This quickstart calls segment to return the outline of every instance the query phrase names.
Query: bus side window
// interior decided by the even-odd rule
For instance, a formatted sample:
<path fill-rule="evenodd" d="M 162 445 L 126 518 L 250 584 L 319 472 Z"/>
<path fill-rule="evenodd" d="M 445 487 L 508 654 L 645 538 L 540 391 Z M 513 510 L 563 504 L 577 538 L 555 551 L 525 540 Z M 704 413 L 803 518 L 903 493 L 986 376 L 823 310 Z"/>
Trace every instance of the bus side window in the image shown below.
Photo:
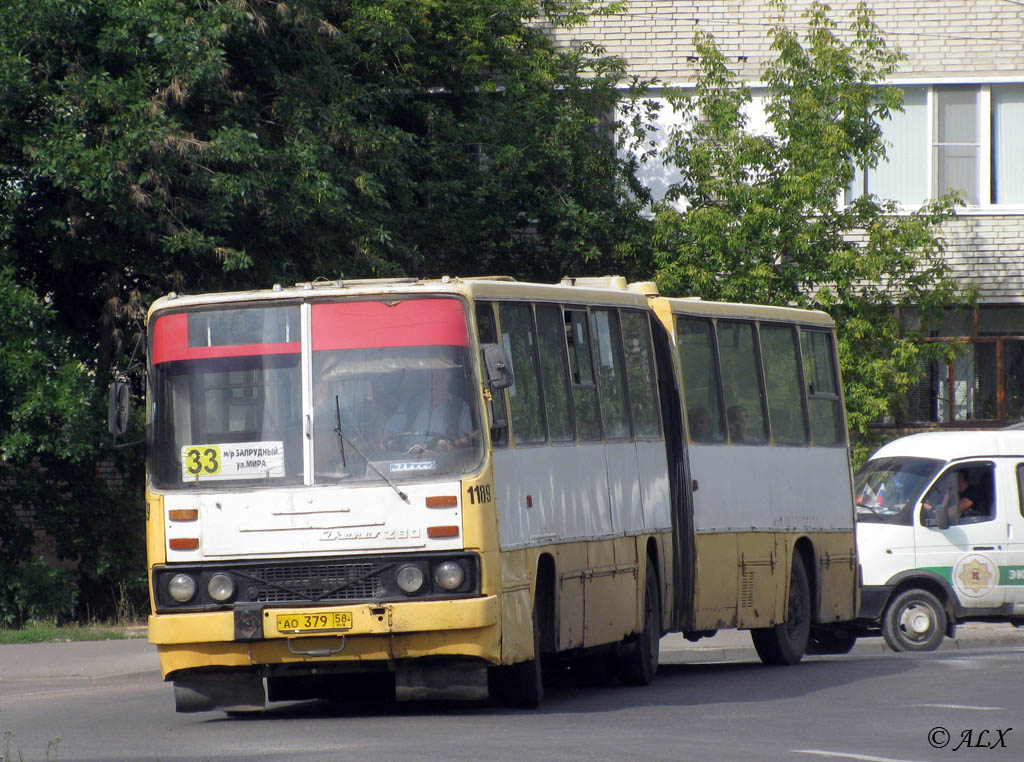
<path fill-rule="evenodd" d="M 512 425 L 512 436 L 517 445 L 545 443 L 546 439 L 537 356 L 537 343 L 531 306 L 524 303 L 503 303 L 499 305 L 502 339 L 512 367 L 514 383 L 508 390 Z"/>
<path fill-rule="evenodd" d="M 761 323 L 760 328 L 761 348 L 771 432 L 775 444 L 807 445 L 808 436 L 803 399 L 801 392 L 799 358 L 794 327 Z"/>
<path fill-rule="evenodd" d="M 631 426 L 622 356 L 621 337 L 617 312 L 610 309 L 594 309 L 592 313 L 595 329 L 596 363 L 601 400 L 601 408 L 606 438 L 610 440 L 627 440 L 632 438 Z"/>
<path fill-rule="evenodd" d="M 687 422 L 691 441 L 699 443 L 724 442 L 725 432 L 718 374 L 711 322 L 706 319 L 678 317 L 677 322 L 677 342 L 683 378 L 684 393 L 687 409 Z"/>
<path fill-rule="evenodd" d="M 649 323 L 647 316 L 643 313 L 624 309 L 620 314 L 625 362 L 632 416 L 637 437 L 651 437 L 656 438 L 660 436 L 660 421 Z"/>
<path fill-rule="evenodd" d="M 565 336 L 561 309 L 558 305 L 542 304 L 535 307 L 540 352 L 541 380 L 544 395 L 546 416 L 550 437 L 553 442 L 570 442 L 575 440 L 572 410 L 570 402 L 569 377 L 565 347 Z"/>
<path fill-rule="evenodd" d="M 505 394 L 503 390 L 494 390 L 492 394 L 492 400 L 489 406 L 491 437 L 491 442 L 493 447 L 505 447 L 508 443 L 508 422 L 505 400 Z M 476 317 L 479 345 L 498 343 L 498 335 L 495 323 L 494 308 L 491 302 L 476 302 Z"/>
<path fill-rule="evenodd" d="M 841 401 L 839 396 L 838 377 L 835 366 L 831 335 L 825 331 L 819 330 L 801 329 L 801 341 L 803 353 L 804 384 L 807 394 L 812 436 L 814 445 L 846 445 L 846 438 Z"/>
<path fill-rule="evenodd" d="M 593 372 L 587 311 L 580 309 L 566 309 L 564 315 L 566 340 L 572 384 L 573 405 L 579 439 L 583 441 L 597 441 L 601 439 L 600 412 L 598 406 L 597 391 Z"/>
<path fill-rule="evenodd" d="M 717 328 L 720 363 L 726 406 L 726 414 L 730 441 L 734 443 L 762 443 L 768 440 L 763 411 L 763 396 L 752 323 L 733 321 L 718 321 Z"/>

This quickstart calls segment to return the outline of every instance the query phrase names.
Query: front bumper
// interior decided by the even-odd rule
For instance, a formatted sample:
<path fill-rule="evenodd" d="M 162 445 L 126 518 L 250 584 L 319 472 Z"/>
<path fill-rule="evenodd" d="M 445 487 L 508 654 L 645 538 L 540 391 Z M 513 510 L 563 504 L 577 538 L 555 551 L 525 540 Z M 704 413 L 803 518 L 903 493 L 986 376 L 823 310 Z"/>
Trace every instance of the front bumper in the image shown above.
<path fill-rule="evenodd" d="M 893 585 L 866 585 L 861 588 L 861 606 L 857 616 L 858 620 L 878 621 L 881 617 L 885 607 L 892 593 Z"/>
<path fill-rule="evenodd" d="M 387 603 L 367 603 L 339 606 L 295 608 L 263 608 L 262 627 L 251 637 L 241 638 L 236 635 L 236 617 L 233 611 L 202 612 L 152 615 L 149 619 L 149 640 L 158 646 L 162 670 L 165 677 L 182 670 L 241 667 L 298 662 L 393 660 L 429 656 L 469 656 L 496 663 L 500 660 L 499 597 L 493 595 L 458 600 Z M 319 614 L 327 611 L 345 611 L 352 615 L 352 627 L 341 631 L 295 634 L 278 632 L 277 615 Z"/>

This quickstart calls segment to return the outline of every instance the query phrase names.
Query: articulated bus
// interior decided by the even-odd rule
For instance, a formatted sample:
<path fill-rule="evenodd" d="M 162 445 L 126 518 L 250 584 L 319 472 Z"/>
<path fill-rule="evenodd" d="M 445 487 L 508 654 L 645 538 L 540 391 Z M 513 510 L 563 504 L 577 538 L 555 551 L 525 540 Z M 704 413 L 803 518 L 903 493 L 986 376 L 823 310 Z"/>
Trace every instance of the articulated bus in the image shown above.
<path fill-rule="evenodd" d="M 153 304 L 148 319 L 147 432 L 147 553 L 152 608 L 148 630 L 179 711 L 252 711 L 271 701 L 367 696 L 371 688 L 401 698 L 494 696 L 513 706 L 534 707 L 543 699 L 543 665 L 587 655 L 602 659 L 625 684 L 648 684 L 657 671 L 660 637 L 674 630 L 696 639 L 722 628 L 750 629 L 763 662 L 796 663 L 805 652 L 843 652 L 853 644 L 841 624 L 854 618 L 858 596 L 850 464 L 833 325 L 824 313 L 660 297 L 652 283 L 629 284 L 619 277 L 567 279 L 559 284 L 529 284 L 498 277 L 315 282 L 260 291 L 164 297 Z"/>

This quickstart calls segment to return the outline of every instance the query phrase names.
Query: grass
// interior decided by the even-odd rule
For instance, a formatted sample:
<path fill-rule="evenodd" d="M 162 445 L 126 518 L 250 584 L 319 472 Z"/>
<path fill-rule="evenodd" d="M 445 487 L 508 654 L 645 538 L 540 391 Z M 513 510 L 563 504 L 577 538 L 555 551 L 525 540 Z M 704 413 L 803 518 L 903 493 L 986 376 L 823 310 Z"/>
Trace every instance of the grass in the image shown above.
<path fill-rule="evenodd" d="M 12 644 L 89 641 L 137 638 L 146 637 L 146 626 L 119 626 L 99 624 L 78 624 L 58 625 L 53 622 L 30 621 L 19 629 L 0 628 L 0 645 Z"/>

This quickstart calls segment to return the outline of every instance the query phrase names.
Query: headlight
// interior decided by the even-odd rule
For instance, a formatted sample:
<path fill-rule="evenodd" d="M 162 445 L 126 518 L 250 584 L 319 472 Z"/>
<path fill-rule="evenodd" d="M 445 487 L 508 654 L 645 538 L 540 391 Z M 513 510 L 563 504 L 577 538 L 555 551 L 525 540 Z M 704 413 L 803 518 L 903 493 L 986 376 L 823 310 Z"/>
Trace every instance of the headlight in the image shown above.
<path fill-rule="evenodd" d="M 408 565 L 400 567 L 396 574 L 396 582 L 399 588 L 404 592 L 408 594 L 414 594 L 422 589 L 425 579 L 423 571 L 420 567 L 412 565 Z"/>
<path fill-rule="evenodd" d="M 447 591 L 453 591 L 459 588 L 463 583 L 465 579 L 465 573 L 461 565 L 454 561 L 445 561 L 435 567 L 433 575 L 434 581 L 437 586 Z"/>
<path fill-rule="evenodd" d="M 207 591 L 211 598 L 220 603 L 224 603 L 234 596 L 235 590 L 235 584 L 233 580 L 229 575 L 222 573 L 217 573 L 210 578 L 207 587 Z"/>
<path fill-rule="evenodd" d="M 191 600 L 195 595 L 197 586 L 194 578 L 185 574 L 177 574 L 168 582 L 168 591 L 171 597 L 179 603 L 185 603 Z"/>

